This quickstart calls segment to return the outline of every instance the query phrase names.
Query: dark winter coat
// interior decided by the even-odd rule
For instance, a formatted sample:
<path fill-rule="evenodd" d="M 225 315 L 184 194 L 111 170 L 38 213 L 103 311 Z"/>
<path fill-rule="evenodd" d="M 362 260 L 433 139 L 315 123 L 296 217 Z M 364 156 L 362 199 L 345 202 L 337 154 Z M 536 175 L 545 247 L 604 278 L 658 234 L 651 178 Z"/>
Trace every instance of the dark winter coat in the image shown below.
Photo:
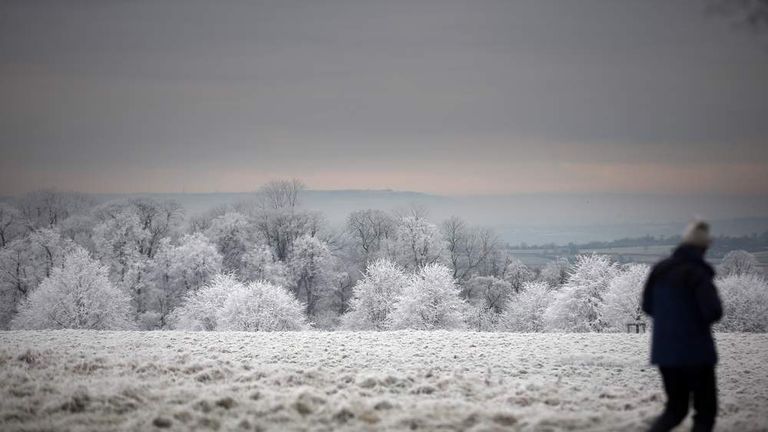
<path fill-rule="evenodd" d="M 714 271 L 703 259 L 705 249 L 689 245 L 682 245 L 675 250 L 671 257 L 664 260 L 655 265 L 651 272 L 644 288 L 642 308 L 653 320 L 651 355 L 651 362 L 660 366 L 712 365 L 717 364 L 717 356 L 710 326 L 722 317 L 722 307 L 716 288 L 713 283 Z"/>

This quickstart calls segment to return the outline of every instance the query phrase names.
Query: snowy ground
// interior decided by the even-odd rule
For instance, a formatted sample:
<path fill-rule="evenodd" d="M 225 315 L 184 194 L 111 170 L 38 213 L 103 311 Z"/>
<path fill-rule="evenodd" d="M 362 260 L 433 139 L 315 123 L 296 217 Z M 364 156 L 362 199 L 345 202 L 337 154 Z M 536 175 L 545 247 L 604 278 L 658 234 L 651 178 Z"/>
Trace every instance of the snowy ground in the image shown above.
<path fill-rule="evenodd" d="M 47 332 L 0 332 L 0 430 L 259 430 L 599 430 L 643 430 L 645 420 L 660 411 L 664 399 L 656 370 L 647 365 L 647 335 L 621 334 L 520 334 L 457 332 L 415 332 L 357 333 L 333 332 L 255 333 L 110 332 L 53 331 Z M 722 360 L 719 370 L 721 405 L 720 431 L 768 430 L 768 335 L 718 334 Z"/>

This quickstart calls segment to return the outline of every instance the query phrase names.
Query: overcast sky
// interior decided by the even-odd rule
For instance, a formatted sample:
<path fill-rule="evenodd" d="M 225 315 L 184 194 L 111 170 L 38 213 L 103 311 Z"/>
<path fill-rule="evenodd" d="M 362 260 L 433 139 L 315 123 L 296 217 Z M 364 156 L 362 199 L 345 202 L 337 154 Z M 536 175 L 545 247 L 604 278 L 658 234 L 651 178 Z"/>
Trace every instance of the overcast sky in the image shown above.
<path fill-rule="evenodd" d="M 94 192 L 248 191 L 275 177 L 300 177 L 315 189 L 387 188 L 453 194 L 543 192 L 614 192 L 768 194 L 768 47 L 750 32 L 735 27 L 726 17 L 707 13 L 707 0 L 499 1 L 407 0 L 207 1 L 174 0 L 0 1 L 0 194 L 17 193 L 48 186 Z"/>

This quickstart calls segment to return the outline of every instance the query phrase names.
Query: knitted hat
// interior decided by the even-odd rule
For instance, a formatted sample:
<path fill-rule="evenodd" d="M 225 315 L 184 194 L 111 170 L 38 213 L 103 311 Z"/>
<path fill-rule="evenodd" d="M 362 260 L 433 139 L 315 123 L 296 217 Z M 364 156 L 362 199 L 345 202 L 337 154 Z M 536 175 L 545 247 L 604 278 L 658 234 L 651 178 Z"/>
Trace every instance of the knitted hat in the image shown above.
<path fill-rule="evenodd" d="M 706 222 L 701 220 L 697 220 L 690 223 L 685 230 L 682 237 L 682 244 L 697 246 L 706 248 L 711 244 L 712 238 L 710 235 L 710 225 Z"/>

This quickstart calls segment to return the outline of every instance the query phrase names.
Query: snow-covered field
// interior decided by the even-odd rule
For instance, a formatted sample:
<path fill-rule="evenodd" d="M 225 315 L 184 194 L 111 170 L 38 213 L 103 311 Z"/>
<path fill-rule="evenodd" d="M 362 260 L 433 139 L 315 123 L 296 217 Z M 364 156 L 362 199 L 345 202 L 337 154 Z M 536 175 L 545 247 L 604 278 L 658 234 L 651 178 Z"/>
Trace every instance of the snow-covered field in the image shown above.
<path fill-rule="evenodd" d="M 0 332 L 0 431 L 26 430 L 281 430 L 643 430 L 646 420 L 659 412 L 664 400 L 657 371 L 647 364 L 648 335 L 622 334 L 526 334 L 454 332 L 354 332 L 233 333 L 38 331 Z M 768 334 L 719 334 L 721 414 L 718 429 L 730 431 L 768 430 Z"/>

